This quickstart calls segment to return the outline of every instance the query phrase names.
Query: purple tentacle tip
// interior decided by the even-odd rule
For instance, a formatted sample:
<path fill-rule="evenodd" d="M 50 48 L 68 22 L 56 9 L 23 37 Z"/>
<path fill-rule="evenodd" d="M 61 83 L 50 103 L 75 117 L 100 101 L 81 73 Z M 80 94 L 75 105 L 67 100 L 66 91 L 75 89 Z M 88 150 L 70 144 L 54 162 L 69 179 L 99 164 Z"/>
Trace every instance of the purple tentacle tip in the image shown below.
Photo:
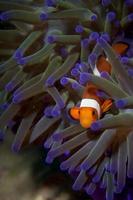
<path fill-rule="evenodd" d="M 89 166 L 87 162 L 83 162 L 80 167 L 81 170 L 87 171 L 89 167 Z"/>
<path fill-rule="evenodd" d="M 22 52 L 20 50 L 16 50 L 13 56 L 15 59 L 21 59 L 23 56 Z"/>
<path fill-rule="evenodd" d="M 74 183 L 72 187 L 73 190 L 76 191 L 80 190 L 79 186 L 77 186 L 79 185 Z"/>
<path fill-rule="evenodd" d="M 55 152 L 56 154 L 55 150 L 50 150 L 47 155 L 47 156 L 53 160 L 55 157 Z"/>
<path fill-rule="evenodd" d="M 51 164 L 53 161 L 53 159 L 51 157 L 47 156 L 45 160 L 45 161 L 47 164 Z"/>
<path fill-rule="evenodd" d="M 96 32 L 92 32 L 89 37 L 90 40 L 97 40 L 99 38 L 99 34 Z"/>
<path fill-rule="evenodd" d="M 92 180 L 93 183 L 97 183 L 98 181 L 98 176 L 95 175 Z"/>
<path fill-rule="evenodd" d="M 112 22 L 116 17 L 116 16 L 115 12 L 109 12 L 108 11 L 107 16 L 108 21 Z"/>
<path fill-rule="evenodd" d="M 13 82 L 9 82 L 9 83 L 5 85 L 5 90 L 8 92 L 12 91 L 12 90 L 14 87 Z"/>
<path fill-rule="evenodd" d="M 99 43 L 103 48 L 106 43 L 106 40 L 105 42 L 104 38 L 101 37 L 97 39 L 97 43 Z"/>
<path fill-rule="evenodd" d="M 102 0 L 102 5 L 106 7 L 107 6 L 111 4 L 111 0 Z"/>
<path fill-rule="evenodd" d="M 119 194 L 120 193 L 121 193 L 123 188 L 121 186 L 117 186 L 115 190 L 115 193 Z M 107 198 L 107 200 L 108 200 L 108 199 Z M 110 200 L 110 199 L 109 198 L 109 200 Z"/>
<path fill-rule="evenodd" d="M 133 13 L 128 15 L 128 19 L 129 21 L 133 21 Z"/>
<path fill-rule="evenodd" d="M 49 35 L 47 39 L 47 42 L 51 44 L 55 42 L 55 36 L 51 35 Z"/>
<path fill-rule="evenodd" d="M 67 170 L 67 168 L 65 164 L 66 163 L 61 163 L 60 165 L 60 169 L 63 171 Z"/>
<path fill-rule="evenodd" d="M 65 156 L 69 156 L 70 155 L 70 151 L 68 150 L 66 150 L 64 154 Z"/>
<path fill-rule="evenodd" d="M 19 58 L 17 58 L 17 60 L 18 64 L 23 65 L 27 64 L 26 63 L 26 59 L 21 57 Z"/>
<path fill-rule="evenodd" d="M 50 117 L 51 116 L 51 112 L 53 108 L 52 106 L 47 106 L 49 107 L 46 107 L 44 111 L 44 115 L 47 117 Z"/>
<path fill-rule="evenodd" d="M 84 38 L 81 42 L 81 45 L 85 48 L 87 48 L 89 44 L 89 39 L 88 38 Z"/>
<path fill-rule="evenodd" d="M 133 77 L 133 69 L 128 69 L 128 71 L 127 71 L 129 76 Z"/>
<path fill-rule="evenodd" d="M 73 82 L 75 83 L 72 83 L 72 88 L 76 90 L 77 89 L 79 89 L 79 84 L 77 82 Z"/>
<path fill-rule="evenodd" d="M 103 33 L 101 36 L 102 38 L 108 42 L 110 42 L 111 38 L 110 40 L 110 35 L 107 33 Z"/>
<path fill-rule="evenodd" d="M 101 77 L 107 79 L 108 79 L 109 75 L 109 73 L 105 71 L 104 71 L 100 73 Z"/>
<path fill-rule="evenodd" d="M 49 76 L 50 77 L 46 80 L 45 85 L 48 86 L 53 86 L 54 84 L 54 78 Z"/>
<path fill-rule="evenodd" d="M 60 80 L 61 85 L 63 85 L 63 86 L 68 84 L 68 79 L 66 77 L 62 77 Z"/>
<path fill-rule="evenodd" d="M 2 21 L 6 21 L 10 19 L 10 17 L 9 13 L 5 12 L 3 12 L 0 16 L 0 20 Z"/>
<path fill-rule="evenodd" d="M 48 14 L 44 12 L 41 12 L 40 15 L 40 20 L 43 21 L 48 19 Z"/>
<path fill-rule="evenodd" d="M 123 57 L 122 56 L 121 61 L 123 64 L 127 64 L 129 59 L 128 57 Z"/>
<path fill-rule="evenodd" d="M 70 168 L 69 167 L 66 167 L 69 168 L 69 169 L 68 170 L 68 174 L 71 175 L 75 173 L 75 168 L 71 167 Z"/>
<path fill-rule="evenodd" d="M 61 134 L 59 133 L 54 133 L 52 137 L 54 141 L 58 142 L 62 140 Z"/>
<path fill-rule="evenodd" d="M 99 131 L 101 127 L 101 123 L 97 121 L 92 123 L 90 128 L 91 128 L 92 131 Z"/>
<path fill-rule="evenodd" d="M 130 48 L 127 53 L 127 55 L 129 58 L 133 57 L 133 48 Z"/>
<path fill-rule="evenodd" d="M 56 106 L 55 106 L 52 111 L 51 113 L 53 117 L 58 117 L 61 113 L 60 109 Z"/>
<path fill-rule="evenodd" d="M 49 149 L 53 141 L 51 138 L 49 138 L 45 141 L 44 146 L 44 148 Z"/>
<path fill-rule="evenodd" d="M 14 103 L 20 103 L 21 101 L 21 95 L 19 94 L 15 95 L 14 94 L 12 101 Z"/>
<path fill-rule="evenodd" d="M 82 72 L 84 73 L 80 73 L 80 83 L 83 84 L 84 84 L 91 80 L 91 75 L 88 73 Z"/>
<path fill-rule="evenodd" d="M 96 21 L 97 19 L 97 15 L 95 14 L 91 16 L 91 21 Z"/>
<path fill-rule="evenodd" d="M 84 29 L 82 25 L 77 25 L 75 28 L 75 32 L 77 33 L 81 33 L 85 30 Z"/>
<path fill-rule="evenodd" d="M 51 7 L 56 5 L 56 0 L 46 0 L 46 6 L 47 6 Z"/>
<path fill-rule="evenodd" d="M 76 68 L 73 68 L 71 71 L 71 75 L 74 76 L 78 76 L 79 72 L 80 71 Z"/>
<path fill-rule="evenodd" d="M 122 99 L 115 101 L 115 104 L 117 108 L 124 108 L 125 107 L 127 103 L 126 100 Z"/>
<path fill-rule="evenodd" d="M 7 109 L 9 105 L 6 101 L 5 103 L 0 105 L 0 109 L 3 111 Z"/>
<path fill-rule="evenodd" d="M 95 190 L 93 190 L 93 189 L 89 187 L 89 184 L 87 188 L 86 186 L 86 189 L 85 189 L 88 195 L 92 195 L 93 194 Z"/>
<path fill-rule="evenodd" d="M 132 6 L 133 5 L 133 1 L 131 0 L 125 0 L 125 4 L 128 6 Z"/>

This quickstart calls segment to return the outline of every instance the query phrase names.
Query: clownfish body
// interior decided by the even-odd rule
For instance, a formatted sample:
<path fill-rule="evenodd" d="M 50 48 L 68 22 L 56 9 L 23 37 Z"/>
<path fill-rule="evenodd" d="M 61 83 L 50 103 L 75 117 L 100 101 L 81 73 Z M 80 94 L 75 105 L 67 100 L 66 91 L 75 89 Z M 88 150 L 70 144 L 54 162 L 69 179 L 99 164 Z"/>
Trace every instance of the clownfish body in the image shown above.
<path fill-rule="evenodd" d="M 85 91 L 84 91 L 80 105 L 80 107 L 74 107 L 70 109 L 70 115 L 74 118 L 72 119 L 79 120 L 81 125 L 81 126 L 85 128 L 89 128 L 90 127 L 92 123 L 101 118 L 102 113 L 108 111 L 112 104 L 112 100 L 111 99 L 105 100 L 101 97 L 98 97 L 97 95 L 98 87 L 90 83 L 89 82 L 86 86 Z"/>
<path fill-rule="evenodd" d="M 85 128 L 89 128 L 90 127 L 92 123 L 101 118 L 102 114 L 110 109 L 112 105 L 112 101 L 113 100 L 109 99 L 106 100 L 101 97 L 97 96 L 98 89 L 99 88 L 90 82 L 88 82 L 83 93 L 82 99 L 80 105 L 80 107 L 74 107 L 70 109 L 70 114 L 73 119 L 81 121 L 80 122 L 81 126 Z M 93 71 L 94 75 L 99 76 L 101 72 L 105 71 L 111 74 L 111 65 L 106 58 L 107 57 L 101 56 L 100 56 Z M 112 46 L 114 50 L 118 55 L 122 55 L 123 54 L 127 51 L 128 47 L 128 45 L 123 43 L 116 43 L 118 44 L 113 44 Z"/>

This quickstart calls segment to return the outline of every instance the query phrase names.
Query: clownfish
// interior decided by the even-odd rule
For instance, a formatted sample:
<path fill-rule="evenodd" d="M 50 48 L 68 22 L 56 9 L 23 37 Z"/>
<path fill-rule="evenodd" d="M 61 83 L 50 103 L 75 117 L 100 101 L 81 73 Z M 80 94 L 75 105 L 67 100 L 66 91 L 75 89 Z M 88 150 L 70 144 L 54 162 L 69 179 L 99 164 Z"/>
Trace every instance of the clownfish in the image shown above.
<path fill-rule="evenodd" d="M 74 107 L 70 108 L 69 112 L 71 117 L 75 120 L 79 120 L 82 127 L 87 128 L 89 128 L 90 127 L 92 123 L 101 118 L 102 114 L 106 112 L 111 108 L 112 104 L 112 99 L 106 99 L 106 100 L 101 97 L 100 98 L 97 94 L 98 90 L 98 87 L 93 84 L 89 82 L 88 82 L 83 93 L 81 102 L 79 107 Z M 111 64 L 110 64 L 105 56 L 101 55 L 98 59 L 95 67 L 93 71 L 93 72 L 96 76 L 100 76 L 100 73 L 104 71 L 109 72 L 107 73 L 111 74 Z M 128 45 L 125 43 L 117 43 L 112 45 L 113 50 L 119 55 L 123 55 L 127 50 L 128 49 Z"/>

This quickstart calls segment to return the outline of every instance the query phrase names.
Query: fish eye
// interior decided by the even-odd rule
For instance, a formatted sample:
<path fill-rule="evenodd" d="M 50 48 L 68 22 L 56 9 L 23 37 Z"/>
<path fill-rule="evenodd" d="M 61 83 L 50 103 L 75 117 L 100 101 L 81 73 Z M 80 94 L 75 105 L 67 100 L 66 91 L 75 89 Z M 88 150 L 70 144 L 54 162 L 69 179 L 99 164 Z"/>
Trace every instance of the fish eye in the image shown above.
<path fill-rule="evenodd" d="M 93 116 L 97 114 L 96 113 L 94 110 L 92 113 Z"/>

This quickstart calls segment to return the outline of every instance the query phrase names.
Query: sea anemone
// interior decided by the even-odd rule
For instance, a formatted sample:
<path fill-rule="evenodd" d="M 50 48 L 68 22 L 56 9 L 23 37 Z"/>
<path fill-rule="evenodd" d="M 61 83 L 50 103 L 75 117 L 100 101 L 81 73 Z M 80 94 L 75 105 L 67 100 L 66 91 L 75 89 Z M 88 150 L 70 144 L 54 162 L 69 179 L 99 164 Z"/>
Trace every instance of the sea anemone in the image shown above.
<path fill-rule="evenodd" d="M 46 160 L 47 163 L 51 163 L 57 157 L 61 157 L 61 170 L 67 170 L 74 177 L 75 181 L 73 187 L 74 190 L 85 190 L 89 195 L 93 195 L 100 188 L 106 189 L 106 200 L 113 200 L 114 193 L 122 193 L 126 183 L 126 178 L 133 178 L 133 161 L 132 149 L 133 131 L 132 127 L 133 119 L 133 100 L 132 96 L 133 92 L 133 62 L 132 58 L 133 52 L 133 46 L 131 36 L 132 32 L 131 29 L 133 18 L 133 1 L 127 0 L 118 2 L 109 0 L 81 0 L 76 1 L 62 0 L 46 0 L 45 2 L 40 0 L 32 0 L 23 2 L 19 1 L 0 1 L 1 18 L 0 43 L 1 47 L 0 84 L 1 96 L 0 137 L 4 137 L 7 129 L 11 129 L 14 133 L 16 137 L 11 148 L 17 152 L 27 139 L 31 143 L 40 138 L 44 143 L 45 148 L 50 148 Z M 71 118 L 69 114 L 69 109 L 75 105 L 79 105 L 85 86 L 89 80 L 99 88 L 99 95 L 106 99 L 110 98 L 114 101 L 110 110 L 104 114 L 101 119 L 93 123 L 89 129 L 85 129 L 76 121 Z M 100 77 L 94 75 L 93 70 L 100 55 L 105 55 L 112 67 L 111 75 L 105 72 L 102 73 Z M 111 46 L 117 42 L 121 42 L 125 43 L 129 46 L 127 51 L 124 55 L 120 56 L 116 54 Z"/>

